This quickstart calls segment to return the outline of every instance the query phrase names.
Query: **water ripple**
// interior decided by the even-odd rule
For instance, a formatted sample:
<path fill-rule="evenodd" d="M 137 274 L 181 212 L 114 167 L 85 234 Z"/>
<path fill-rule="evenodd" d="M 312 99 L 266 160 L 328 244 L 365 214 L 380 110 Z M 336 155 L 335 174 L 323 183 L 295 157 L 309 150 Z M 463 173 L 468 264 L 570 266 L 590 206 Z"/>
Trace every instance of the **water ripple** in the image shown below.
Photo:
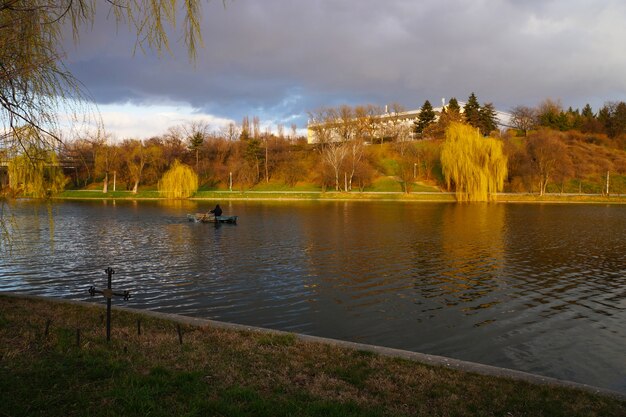
<path fill-rule="evenodd" d="M 484 205 L 368 203 L 224 203 L 225 212 L 240 215 L 240 224 L 216 226 L 186 222 L 185 213 L 208 210 L 208 203 L 67 203 L 51 208 L 21 202 L 13 210 L 18 220 L 21 245 L 0 261 L 0 289 L 88 300 L 87 287 L 106 285 L 105 267 L 115 268 L 114 287 L 132 291 L 131 306 L 377 344 L 461 358 L 626 391 L 626 360 L 622 351 L 626 341 L 626 208 L 617 206 Z"/>

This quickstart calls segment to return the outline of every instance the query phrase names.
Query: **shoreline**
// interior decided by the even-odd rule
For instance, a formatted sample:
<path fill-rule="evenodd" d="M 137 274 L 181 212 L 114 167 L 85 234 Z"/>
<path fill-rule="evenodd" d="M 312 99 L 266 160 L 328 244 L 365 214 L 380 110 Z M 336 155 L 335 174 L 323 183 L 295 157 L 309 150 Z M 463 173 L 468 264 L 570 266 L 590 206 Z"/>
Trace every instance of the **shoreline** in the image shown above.
<path fill-rule="evenodd" d="M 186 316 L 173 313 L 165 313 L 120 306 L 112 306 L 113 311 L 122 311 L 136 315 L 158 319 L 190 326 L 197 328 L 211 327 L 229 331 L 244 332 L 281 337 L 293 337 L 297 340 L 306 343 L 315 343 L 350 350 L 356 352 L 368 352 L 388 358 L 402 359 L 432 367 L 450 369 L 464 373 L 472 373 L 488 377 L 503 378 L 514 381 L 527 382 L 534 385 L 566 388 L 584 391 L 592 394 L 605 396 L 626 402 L 626 393 L 621 392 L 577 382 L 539 375 L 523 371 L 456 359 L 438 355 L 427 354 L 382 346 L 359 343 L 342 340 L 278 330 L 267 328 Z M 0 297 L 7 297 L 22 300 L 33 300 L 65 305 L 74 305 L 88 308 L 107 309 L 105 304 L 12 292 L 0 291 Z"/>
<path fill-rule="evenodd" d="M 199 191 L 192 197 L 176 201 L 214 201 L 218 200 L 231 201 L 364 201 L 444 203 L 457 203 L 454 193 L 442 192 L 417 192 L 408 194 L 401 192 L 378 192 L 292 191 Z M 608 196 L 584 194 L 552 194 L 541 196 L 536 194 L 516 193 L 499 193 L 494 201 L 487 203 L 506 204 L 518 203 L 529 204 L 604 204 L 619 205 L 626 204 L 626 195 Z M 157 191 L 141 191 L 135 195 L 128 191 L 109 192 L 105 194 L 98 190 L 77 190 L 73 191 L 66 191 L 58 195 L 51 197 L 51 200 L 92 200 L 167 201 L 167 199 L 159 196 Z"/>

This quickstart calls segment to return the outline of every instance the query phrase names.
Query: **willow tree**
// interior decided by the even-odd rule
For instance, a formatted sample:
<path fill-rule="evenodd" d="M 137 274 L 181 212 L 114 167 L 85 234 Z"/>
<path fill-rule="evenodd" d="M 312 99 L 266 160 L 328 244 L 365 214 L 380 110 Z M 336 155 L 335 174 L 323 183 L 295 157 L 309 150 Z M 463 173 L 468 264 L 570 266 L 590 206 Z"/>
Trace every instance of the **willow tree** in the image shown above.
<path fill-rule="evenodd" d="M 10 148 L 24 151 L 35 148 L 50 150 L 53 146 L 45 140 L 52 136 L 57 142 L 61 142 L 59 115 L 71 115 L 71 127 L 78 125 L 83 118 L 93 116 L 87 95 L 65 64 L 64 35 L 71 33 L 75 42 L 79 43 L 81 30 L 90 27 L 96 19 L 96 10 L 106 8 L 117 23 L 127 25 L 136 35 L 135 49 L 151 49 L 160 52 L 169 50 L 169 35 L 179 36 L 176 32 L 180 12 L 183 13 L 183 35 L 190 57 L 194 59 L 197 46 L 201 43 L 200 28 L 200 0 L 117 0 L 113 1 L 91 0 L 0 0 L 0 150 Z M 0 193 L 0 230 L 4 230 L 3 200 Z M 35 135 L 22 135 L 22 125 L 33 128 Z"/>
<path fill-rule="evenodd" d="M 175 160 L 172 166 L 163 176 L 161 180 L 158 184 L 158 191 L 165 197 L 171 199 L 179 199 L 191 197 L 198 190 L 198 176 L 191 167 L 176 160 Z"/>
<path fill-rule="evenodd" d="M 58 140 L 58 114 L 67 114 L 68 109 L 86 101 L 79 84 L 66 67 L 63 37 L 70 30 L 77 44 L 83 27 L 93 25 L 97 9 L 105 7 L 119 24 L 126 24 L 137 34 L 135 48 L 143 49 L 169 50 L 169 34 L 174 33 L 169 29 L 176 27 L 178 11 L 184 11 L 184 37 L 190 56 L 194 58 L 197 45 L 201 42 L 200 33 L 200 2 L 185 0 L 120 0 L 104 2 L 99 0 L 0 0 L 0 121 L 4 128 L 0 133 L 0 140 L 5 144 L 10 141 L 24 148 L 37 144 L 44 145 L 43 137 L 51 135 Z M 32 127 L 37 134 L 34 138 L 22 136 L 17 128 L 24 125 Z"/>
<path fill-rule="evenodd" d="M 457 201 L 487 201 L 495 199 L 495 193 L 502 190 L 507 173 L 507 159 L 503 152 L 502 142 L 493 138 L 481 136 L 478 129 L 469 125 L 455 122 L 450 124 L 445 132 L 445 140 L 442 146 L 440 159 L 444 176 L 449 189 L 454 184 Z"/>
<path fill-rule="evenodd" d="M 14 193 L 22 193 L 28 196 L 38 198 L 46 197 L 62 191 L 67 183 L 68 179 L 63 173 L 62 169 L 59 164 L 56 154 L 52 151 L 33 148 L 28 153 L 24 152 L 10 159 L 8 163 L 9 186 Z"/>

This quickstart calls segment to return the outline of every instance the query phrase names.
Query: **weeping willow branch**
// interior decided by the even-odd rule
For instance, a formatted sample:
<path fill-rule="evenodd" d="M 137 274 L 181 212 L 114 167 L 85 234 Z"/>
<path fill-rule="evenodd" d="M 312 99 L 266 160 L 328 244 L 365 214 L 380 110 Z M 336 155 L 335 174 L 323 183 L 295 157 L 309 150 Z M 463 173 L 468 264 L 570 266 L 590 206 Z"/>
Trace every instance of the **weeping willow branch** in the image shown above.
<path fill-rule="evenodd" d="M 95 112 L 85 88 L 64 65 L 63 33 L 69 28 L 75 43 L 79 42 L 80 29 L 94 23 L 97 7 L 108 7 L 118 24 L 127 24 L 136 34 L 135 49 L 153 49 L 160 53 L 164 50 L 170 51 L 168 33 L 177 26 L 179 12 L 184 13 L 183 24 L 184 38 L 191 61 L 195 59 L 197 47 L 202 44 L 200 29 L 200 0 L 61 0 L 0 0 L 0 155 L 3 163 L 12 160 L 9 167 L 12 186 L 21 186 L 34 196 L 47 194 L 61 188 L 61 177 L 50 171 L 50 167 L 56 165 L 47 154 L 63 144 L 63 132 L 74 132 L 77 125 L 95 120 L 98 130 L 102 131 L 102 122 Z M 4 213 L 0 210 L 0 246 L 7 241 L 8 230 Z M 0 199 L 3 193 L 7 190 L 0 190 Z"/>
<path fill-rule="evenodd" d="M 169 199 L 179 199 L 191 197 L 198 189 L 198 176 L 190 166 L 183 164 L 176 160 L 171 167 L 163 176 L 161 180 L 158 184 L 158 191 L 164 196 Z"/>
<path fill-rule="evenodd" d="M 38 198 L 48 197 L 63 191 L 64 188 L 68 181 L 63 172 L 58 162 L 57 156 L 53 151 L 34 148 L 28 154 L 24 153 L 13 158 L 8 162 L 9 186 L 15 193 L 20 193 L 31 197 Z"/>
<path fill-rule="evenodd" d="M 70 27 L 74 41 L 78 42 L 81 28 L 94 22 L 97 7 L 109 7 L 118 24 L 127 24 L 136 34 L 135 48 L 169 51 L 168 28 L 175 28 L 178 21 L 177 14 L 182 11 L 184 37 L 190 58 L 195 59 L 197 47 L 202 44 L 200 29 L 200 0 L 117 0 L 106 3 L 98 0 L 0 0 L 0 122 L 4 129 L 0 129 L 0 146 L 26 149 L 35 146 L 46 148 L 45 138 L 51 137 L 61 143 L 60 116 L 68 117 L 69 121 L 61 120 L 64 124 L 72 124 L 84 113 L 90 100 L 82 86 L 64 66 L 63 31 Z M 20 136 L 20 126 L 29 126 L 35 129 L 35 135 Z"/>
<path fill-rule="evenodd" d="M 507 173 L 507 159 L 503 152 L 502 144 L 498 139 L 482 137 L 477 129 L 469 125 L 453 122 L 446 130 L 445 134 L 446 138 L 441 149 L 441 162 L 443 171 L 448 187 L 455 186 L 457 201 L 489 201 L 495 199 L 495 193 L 502 190 Z"/>

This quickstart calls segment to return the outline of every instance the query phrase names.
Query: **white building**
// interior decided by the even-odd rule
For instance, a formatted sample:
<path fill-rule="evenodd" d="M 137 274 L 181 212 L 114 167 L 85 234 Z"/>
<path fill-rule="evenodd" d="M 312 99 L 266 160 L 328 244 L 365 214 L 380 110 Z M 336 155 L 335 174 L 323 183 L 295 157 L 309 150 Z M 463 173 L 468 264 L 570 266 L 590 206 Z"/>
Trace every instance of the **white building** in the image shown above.
<path fill-rule="evenodd" d="M 419 116 L 421 110 L 419 109 L 401 112 L 389 112 L 386 106 L 384 113 L 377 115 L 371 116 L 363 123 L 370 123 L 375 137 L 384 137 L 386 131 L 393 129 L 411 139 L 415 139 L 414 128 Z M 320 142 L 319 133 L 321 128 L 325 128 L 325 133 L 329 136 L 324 140 L 329 141 L 338 141 L 342 140 L 341 130 L 344 123 L 341 119 L 334 122 L 318 122 L 314 120 L 309 120 L 307 127 L 307 140 L 309 144 L 314 144 Z M 511 115 L 508 113 L 496 110 L 497 125 L 502 129 L 509 127 L 509 123 Z M 444 106 L 432 108 L 438 118 Z M 458 101 L 462 114 L 465 102 Z M 359 121 L 356 117 L 354 120 L 355 124 Z M 446 102 L 442 99 L 442 105 Z"/>

